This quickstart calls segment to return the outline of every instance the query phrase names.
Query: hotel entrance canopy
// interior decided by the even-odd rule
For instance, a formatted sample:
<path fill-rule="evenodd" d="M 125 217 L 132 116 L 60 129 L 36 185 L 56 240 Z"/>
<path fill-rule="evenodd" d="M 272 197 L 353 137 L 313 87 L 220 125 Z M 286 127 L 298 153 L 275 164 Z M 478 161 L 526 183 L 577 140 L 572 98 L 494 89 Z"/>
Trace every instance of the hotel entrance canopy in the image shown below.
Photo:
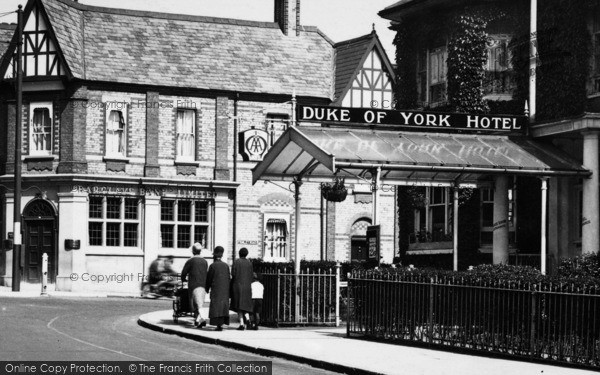
<path fill-rule="evenodd" d="M 380 168 L 380 179 L 389 184 L 405 184 L 434 182 L 438 184 L 475 183 L 483 177 L 496 174 L 525 175 L 544 177 L 557 176 L 587 176 L 591 173 L 555 147 L 520 136 L 416 132 L 369 129 L 314 127 L 290 127 L 267 153 L 262 161 L 253 168 L 253 183 L 259 180 L 288 180 L 295 178 L 307 181 L 330 181 L 333 174 L 351 179 L 370 178 L 371 171 Z"/>

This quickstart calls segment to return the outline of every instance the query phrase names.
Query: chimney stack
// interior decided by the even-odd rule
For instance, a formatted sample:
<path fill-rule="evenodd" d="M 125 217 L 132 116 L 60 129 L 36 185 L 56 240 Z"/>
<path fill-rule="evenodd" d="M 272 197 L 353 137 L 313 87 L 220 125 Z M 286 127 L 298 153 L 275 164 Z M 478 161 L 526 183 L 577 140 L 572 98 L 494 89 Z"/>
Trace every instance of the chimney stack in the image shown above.
<path fill-rule="evenodd" d="M 285 35 L 294 35 L 298 36 L 300 31 L 300 0 L 275 0 L 275 12 L 274 21 L 278 23 L 281 29 Z"/>

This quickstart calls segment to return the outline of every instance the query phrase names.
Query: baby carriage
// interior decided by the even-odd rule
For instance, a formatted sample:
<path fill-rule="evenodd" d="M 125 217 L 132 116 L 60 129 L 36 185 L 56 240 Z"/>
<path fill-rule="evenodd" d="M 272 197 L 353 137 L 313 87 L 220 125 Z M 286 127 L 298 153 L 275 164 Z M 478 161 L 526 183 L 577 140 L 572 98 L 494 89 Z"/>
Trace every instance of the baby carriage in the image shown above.
<path fill-rule="evenodd" d="M 180 317 L 190 316 L 193 317 L 194 313 L 190 304 L 188 293 L 187 283 L 179 282 L 175 291 L 175 298 L 173 301 L 173 321 L 177 324 Z"/>

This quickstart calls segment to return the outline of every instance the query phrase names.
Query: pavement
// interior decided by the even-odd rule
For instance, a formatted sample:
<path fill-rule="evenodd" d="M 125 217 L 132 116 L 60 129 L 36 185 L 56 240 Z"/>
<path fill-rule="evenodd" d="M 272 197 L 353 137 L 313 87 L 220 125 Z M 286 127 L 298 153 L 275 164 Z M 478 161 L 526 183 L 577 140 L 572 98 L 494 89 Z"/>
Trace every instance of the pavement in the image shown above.
<path fill-rule="evenodd" d="M 11 287 L 0 286 L 0 297 L 10 297 L 27 298 L 44 296 L 57 297 L 69 297 L 92 298 L 121 297 L 140 297 L 139 293 L 121 293 L 89 292 L 81 292 L 59 291 L 50 290 L 43 296 L 41 292 L 41 288 L 36 287 L 34 288 L 26 285 L 25 287 L 22 286 L 20 291 L 16 292 L 13 292 Z"/>
<path fill-rule="evenodd" d="M 270 357 L 278 357 L 340 373 L 357 374 L 431 375 L 479 375 L 483 373 L 491 375 L 591 375 L 599 372 L 554 365 L 498 358 L 494 358 L 423 348 L 371 341 L 346 337 L 346 326 L 330 327 L 269 328 L 262 327 L 257 331 L 250 330 L 242 331 L 235 330 L 239 324 L 237 314 L 232 313 L 230 317 L 231 325 L 225 326 L 223 331 L 218 332 L 210 325 L 202 329 L 194 328 L 192 317 L 178 317 L 178 323 L 173 322 L 173 309 L 148 313 L 140 316 L 138 322 L 141 326 L 168 334 L 173 334 L 198 341 L 222 346 Z M 70 297 L 74 298 L 119 296 L 112 293 L 82 293 L 50 291 L 47 295 L 51 297 Z M 38 290 L 23 290 L 13 293 L 10 287 L 0 287 L 0 297 L 39 297 L 44 298 Z M 208 317 L 208 303 L 202 310 L 202 316 Z M 130 293 L 120 297 L 133 297 Z"/>
<path fill-rule="evenodd" d="M 231 325 L 218 332 L 211 326 L 200 329 L 194 327 L 192 317 L 179 317 L 177 325 L 173 320 L 173 310 L 167 310 L 148 313 L 140 316 L 138 323 L 145 327 L 169 334 L 174 334 L 199 341 L 223 346 L 267 356 L 279 357 L 340 373 L 357 374 L 432 375 L 479 375 L 483 373 L 494 375 L 516 374 L 521 375 L 587 375 L 598 374 L 598 372 L 559 366 L 487 357 L 363 340 L 347 337 L 345 327 L 261 328 L 257 331 L 249 330 L 239 332 L 237 314 L 230 315 Z M 201 313 L 203 317 L 208 317 L 208 308 L 204 307 Z"/>

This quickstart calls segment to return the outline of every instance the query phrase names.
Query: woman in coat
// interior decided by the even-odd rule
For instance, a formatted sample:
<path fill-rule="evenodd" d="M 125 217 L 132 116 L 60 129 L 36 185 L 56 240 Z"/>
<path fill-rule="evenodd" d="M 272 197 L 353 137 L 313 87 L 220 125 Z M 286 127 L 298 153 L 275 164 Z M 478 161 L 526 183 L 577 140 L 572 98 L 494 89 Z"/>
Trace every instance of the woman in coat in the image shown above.
<path fill-rule="evenodd" d="M 221 261 L 224 251 L 223 247 L 217 246 L 214 250 L 213 254 L 214 262 L 209 266 L 206 283 L 206 288 L 210 293 L 210 303 L 209 312 L 210 324 L 216 326 L 216 331 L 222 331 L 222 325 L 225 324 L 229 325 L 229 298 L 230 276 L 229 266 L 225 263 Z"/>
<path fill-rule="evenodd" d="M 252 263 L 245 257 L 248 255 L 248 251 L 245 247 L 239 250 L 239 258 L 234 261 L 232 268 L 232 286 L 231 309 L 237 312 L 241 323 L 237 330 L 245 330 L 250 318 L 249 315 L 253 310 L 252 294 L 251 285 L 253 281 L 253 270 Z"/>

